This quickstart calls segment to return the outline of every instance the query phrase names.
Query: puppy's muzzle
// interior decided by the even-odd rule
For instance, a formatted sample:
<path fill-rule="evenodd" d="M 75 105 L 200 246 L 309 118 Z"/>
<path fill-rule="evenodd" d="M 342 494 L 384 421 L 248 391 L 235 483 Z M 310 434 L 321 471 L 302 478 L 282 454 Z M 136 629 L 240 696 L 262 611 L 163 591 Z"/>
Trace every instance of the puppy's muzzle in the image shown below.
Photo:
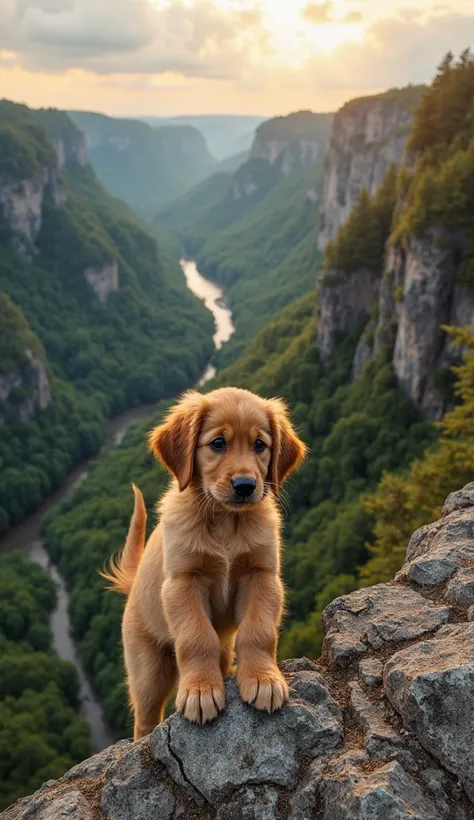
<path fill-rule="evenodd" d="M 231 483 L 233 494 L 232 503 L 241 504 L 250 502 L 253 495 L 256 489 L 256 481 L 252 477 L 246 476 L 232 478 Z"/>

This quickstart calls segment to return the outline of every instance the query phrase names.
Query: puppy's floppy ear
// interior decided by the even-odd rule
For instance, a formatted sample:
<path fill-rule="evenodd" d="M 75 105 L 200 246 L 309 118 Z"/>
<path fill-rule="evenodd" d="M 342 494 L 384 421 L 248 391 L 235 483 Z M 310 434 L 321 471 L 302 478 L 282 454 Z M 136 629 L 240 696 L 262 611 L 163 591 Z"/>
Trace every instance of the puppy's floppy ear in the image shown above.
<path fill-rule="evenodd" d="M 195 450 L 200 429 L 207 407 L 207 402 L 205 397 L 195 391 L 185 393 L 179 403 L 171 409 L 163 424 L 153 429 L 149 435 L 149 446 L 153 453 L 174 476 L 178 482 L 180 491 L 184 490 L 189 484 L 193 475 Z"/>
<path fill-rule="evenodd" d="M 299 466 L 307 454 L 307 447 L 298 437 L 288 417 L 288 412 L 285 402 L 280 399 L 272 399 L 267 401 L 272 437 L 272 456 L 269 471 L 269 476 L 274 494 L 278 495 L 280 486 L 288 475 Z"/>

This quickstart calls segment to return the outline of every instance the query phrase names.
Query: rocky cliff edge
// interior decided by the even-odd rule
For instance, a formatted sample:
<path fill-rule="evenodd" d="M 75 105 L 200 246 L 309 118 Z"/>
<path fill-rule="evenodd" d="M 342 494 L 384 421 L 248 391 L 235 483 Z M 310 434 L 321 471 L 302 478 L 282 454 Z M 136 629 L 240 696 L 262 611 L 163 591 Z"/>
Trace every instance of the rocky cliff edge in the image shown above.
<path fill-rule="evenodd" d="M 440 520 L 417 531 L 410 540 L 405 565 L 391 583 L 370 587 L 336 599 L 324 612 L 325 639 L 322 658 L 316 663 L 303 658 L 281 664 L 291 688 L 291 702 L 279 713 L 271 716 L 259 713 L 241 702 L 232 676 L 227 680 L 227 709 L 214 724 L 197 728 L 176 714 L 155 729 L 151 736 L 137 743 L 123 741 L 70 770 L 61 780 L 46 783 L 36 794 L 20 801 L 1 815 L 2 820 L 50 820 L 67 817 L 76 820 L 179 820 L 232 820 L 470 820 L 474 815 L 474 505 L 474 483 L 448 497 Z"/>

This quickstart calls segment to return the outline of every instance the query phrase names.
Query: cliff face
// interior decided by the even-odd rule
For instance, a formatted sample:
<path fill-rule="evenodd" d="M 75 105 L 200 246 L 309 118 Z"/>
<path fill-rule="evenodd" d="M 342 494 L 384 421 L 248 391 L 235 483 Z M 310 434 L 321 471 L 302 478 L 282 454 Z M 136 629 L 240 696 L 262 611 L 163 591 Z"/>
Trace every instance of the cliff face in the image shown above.
<path fill-rule="evenodd" d="M 369 321 L 359 342 L 354 363 L 354 378 L 358 378 L 369 360 L 384 350 L 389 352 L 400 387 L 427 418 L 440 419 L 449 405 L 450 399 L 439 385 L 451 367 L 461 361 L 462 350 L 451 345 L 443 326 L 474 327 L 474 295 L 470 289 L 456 278 L 457 243 L 445 230 L 433 229 L 422 238 L 410 237 L 406 248 L 392 247 L 387 255 L 383 279 L 373 281 L 371 309 L 366 312 L 366 320 L 371 311 L 376 318 Z M 346 308 L 364 282 L 356 275 L 346 298 Z"/>
<path fill-rule="evenodd" d="M 28 325 L 22 312 L 4 293 L 0 293 L 0 426 L 10 421 L 18 421 L 27 422 L 48 406 L 52 398 L 51 389 L 44 362 L 44 353 L 37 338 Z"/>
<path fill-rule="evenodd" d="M 275 166 L 283 175 L 287 175 L 300 168 L 312 164 L 326 151 L 332 119 L 331 115 L 317 114 L 307 111 L 302 111 L 283 117 L 274 118 L 265 122 L 257 129 L 255 139 L 248 158 L 266 160 L 271 166 Z"/>
<path fill-rule="evenodd" d="M 474 764 L 472 756 L 474 681 L 474 484 L 448 498 L 441 520 L 416 532 L 409 543 L 405 565 L 392 582 L 361 590 L 335 600 L 324 612 L 325 639 L 322 659 L 315 663 L 303 658 L 281 664 L 291 688 L 291 699 L 280 713 L 265 715 L 242 703 L 232 676 L 226 683 L 227 708 L 214 724 L 198 728 L 175 714 L 139 743 L 123 741 L 69 771 L 61 780 L 48 782 L 34 796 L 21 800 L 1 815 L 2 820 L 34 820 L 70 816 L 78 820 L 136 820 L 140 818 L 223 820 L 360 820 L 469 820 L 474 814 Z"/>
<path fill-rule="evenodd" d="M 114 260 L 107 264 L 101 267 L 92 267 L 86 268 L 84 274 L 87 282 L 94 291 L 102 304 L 105 304 L 109 295 L 119 289 L 119 274 L 117 261 Z"/>
<path fill-rule="evenodd" d="M 55 203 L 60 204 L 66 201 L 67 195 L 65 188 L 61 180 L 57 161 L 37 169 L 30 177 L 19 179 L 8 174 L 0 175 L 0 208 L 5 222 L 16 238 L 16 245 L 21 252 L 28 254 L 35 249 L 36 240 L 41 230 L 44 199 L 48 190 L 51 194 Z"/>
<path fill-rule="evenodd" d="M 422 89 L 418 87 L 409 87 L 404 89 L 390 91 L 381 95 L 354 100 L 347 104 L 335 115 L 326 164 L 323 210 L 319 236 L 319 246 L 322 251 L 334 237 L 338 230 L 346 221 L 364 188 L 372 195 L 376 192 L 391 165 L 399 165 L 403 162 L 406 142 L 410 132 L 414 109 L 419 101 Z"/>
<path fill-rule="evenodd" d="M 23 362 L 11 370 L 5 373 L 0 373 L 0 426 L 12 419 L 26 422 L 35 417 L 40 410 L 44 410 L 50 403 L 52 397 L 50 385 L 43 362 L 34 355 L 33 351 L 25 349 Z"/>
<path fill-rule="evenodd" d="M 359 328 L 361 333 L 353 364 L 354 379 L 359 378 L 368 361 L 382 354 L 392 362 L 399 386 L 426 418 L 439 419 L 452 402 L 450 367 L 460 362 L 463 350 L 453 347 L 444 326 L 474 326 L 474 290 L 463 283 L 470 263 L 470 207 L 465 193 L 438 195 L 438 202 L 461 202 L 455 218 L 441 214 L 440 206 L 428 211 L 431 202 L 428 183 L 423 189 L 423 175 L 431 153 L 422 154 L 415 147 L 404 162 L 404 152 L 414 105 L 421 89 L 410 88 L 350 103 L 336 115 L 326 166 L 324 215 L 320 243 L 326 250 L 326 266 L 319 279 L 319 318 L 317 343 L 323 360 L 329 362 L 341 337 Z M 445 176 L 460 185 L 467 173 L 455 172 L 443 165 Z M 392 162 L 406 165 L 402 172 L 383 175 Z M 423 115 L 418 112 L 414 127 L 419 130 Z M 422 190 L 424 195 L 418 202 L 415 192 Z M 426 94 L 437 95 L 435 87 Z M 462 150 L 458 157 L 467 162 Z"/>
<path fill-rule="evenodd" d="M 308 168 L 308 193 L 312 200 L 317 196 L 315 189 L 311 185 L 312 181 L 309 167 L 326 153 L 332 119 L 331 115 L 299 112 L 285 117 L 278 117 L 264 122 L 257 130 L 248 160 L 240 166 L 234 175 L 231 184 L 231 196 L 234 201 L 255 197 L 262 197 L 283 178 Z"/>

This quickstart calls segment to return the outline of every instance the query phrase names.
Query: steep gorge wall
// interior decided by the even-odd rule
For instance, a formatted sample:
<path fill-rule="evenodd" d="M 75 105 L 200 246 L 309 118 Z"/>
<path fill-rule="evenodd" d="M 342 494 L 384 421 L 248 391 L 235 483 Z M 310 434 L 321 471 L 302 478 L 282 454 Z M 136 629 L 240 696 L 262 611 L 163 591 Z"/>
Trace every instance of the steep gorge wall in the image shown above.
<path fill-rule="evenodd" d="M 474 684 L 474 483 L 448 497 L 440 520 L 415 532 L 408 546 L 406 563 L 391 583 L 381 584 L 336 599 L 324 612 L 325 639 L 321 661 L 293 660 L 281 664 L 292 691 L 288 705 L 274 715 L 263 714 L 242 703 L 232 676 L 226 681 L 227 708 L 212 725 L 197 727 L 175 714 L 139 743 L 123 741 L 69 771 L 61 780 L 47 782 L 37 794 L 21 800 L 1 815 L 2 820 L 45 820 L 65 816 L 80 820 L 136 820 L 155 817 L 165 820 L 377 820 L 468 820 L 474 816 L 474 761 L 472 756 Z"/>
<path fill-rule="evenodd" d="M 405 149 L 413 118 L 413 113 L 421 95 L 422 87 L 408 87 L 403 89 L 390 91 L 380 95 L 354 100 L 348 103 L 335 115 L 326 163 L 323 209 L 319 235 L 319 246 L 321 251 L 334 238 L 338 230 L 346 221 L 364 188 L 372 195 L 376 192 L 391 165 L 402 165 Z"/>
<path fill-rule="evenodd" d="M 29 150 L 36 153 L 36 161 L 21 168 L 19 163 L 12 167 L 7 164 L 0 166 L 0 219 L 11 235 L 13 247 L 22 256 L 31 259 L 38 253 L 38 242 L 43 224 L 45 207 L 48 196 L 58 208 L 68 202 L 69 193 L 61 173 L 66 166 L 86 167 L 88 163 L 84 136 L 73 124 L 64 112 L 49 110 L 30 111 L 25 108 L 24 121 L 13 119 L 18 141 L 26 136 L 29 141 Z M 84 277 L 101 302 L 105 303 L 110 293 L 119 288 L 119 275 L 117 259 L 110 259 L 107 263 L 97 266 L 90 266 L 84 270 Z M 16 110 L 22 107 L 4 103 L 7 118 L 12 111 L 18 116 Z M 12 375 L 12 383 L 18 379 Z"/>
<path fill-rule="evenodd" d="M 234 176 L 232 183 L 232 196 L 235 201 L 251 196 L 260 190 L 270 189 L 282 177 L 288 176 L 299 170 L 309 167 L 325 154 L 328 143 L 332 116 L 327 114 L 318 114 L 308 111 L 301 111 L 282 117 L 277 117 L 266 121 L 257 128 L 254 140 L 247 162 L 240 167 Z M 309 175 L 308 191 L 314 190 L 311 186 L 311 180 Z"/>
<path fill-rule="evenodd" d="M 51 387 L 46 369 L 44 352 L 38 339 L 29 326 L 20 308 L 14 305 L 6 294 L 0 293 L 0 426 L 11 421 L 27 422 L 36 416 L 38 412 L 45 409 L 50 403 L 52 399 Z"/>
<path fill-rule="evenodd" d="M 369 360 L 383 354 L 391 360 L 400 388 L 428 419 L 440 419 L 452 401 L 450 368 L 461 361 L 462 350 L 452 345 L 444 326 L 469 326 L 474 329 L 474 291 L 461 281 L 458 271 L 466 243 L 459 231 L 433 225 L 420 233 L 399 239 L 391 239 L 377 266 L 355 265 L 352 270 L 328 267 L 322 273 L 318 284 L 319 310 L 317 345 L 323 360 L 329 362 L 341 339 L 350 333 L 359 333 L 359 340 L 354 359 L 353 376 L 359 378 Z M 348 217 L 363 188 L 373 194 L 380 189 L 383 173 L 389 166 L 388 157 L 400 164 L 416 166 L 416 157 L 404 158 L 404 147 L 408 133 L 406 128 L 412 116 L 411 109 L 402 103 L 411 100 L 417 89 L 404 90 L 377 97 L 355 101 L 342 109 L 336 117 L 326 166 L 325 189 L 325 208 L 320 243 L 324 248 L 342 226 L 349 226 Z M 403 214 L 405 201 L 398 201 L 396 214 Z M 365 224 L 357 227 L 359 234 L 363 233 Z M 381 138 L 377 143 L 374 134 Z M 336 244 L 342 235 L 339 231 Z"/>

